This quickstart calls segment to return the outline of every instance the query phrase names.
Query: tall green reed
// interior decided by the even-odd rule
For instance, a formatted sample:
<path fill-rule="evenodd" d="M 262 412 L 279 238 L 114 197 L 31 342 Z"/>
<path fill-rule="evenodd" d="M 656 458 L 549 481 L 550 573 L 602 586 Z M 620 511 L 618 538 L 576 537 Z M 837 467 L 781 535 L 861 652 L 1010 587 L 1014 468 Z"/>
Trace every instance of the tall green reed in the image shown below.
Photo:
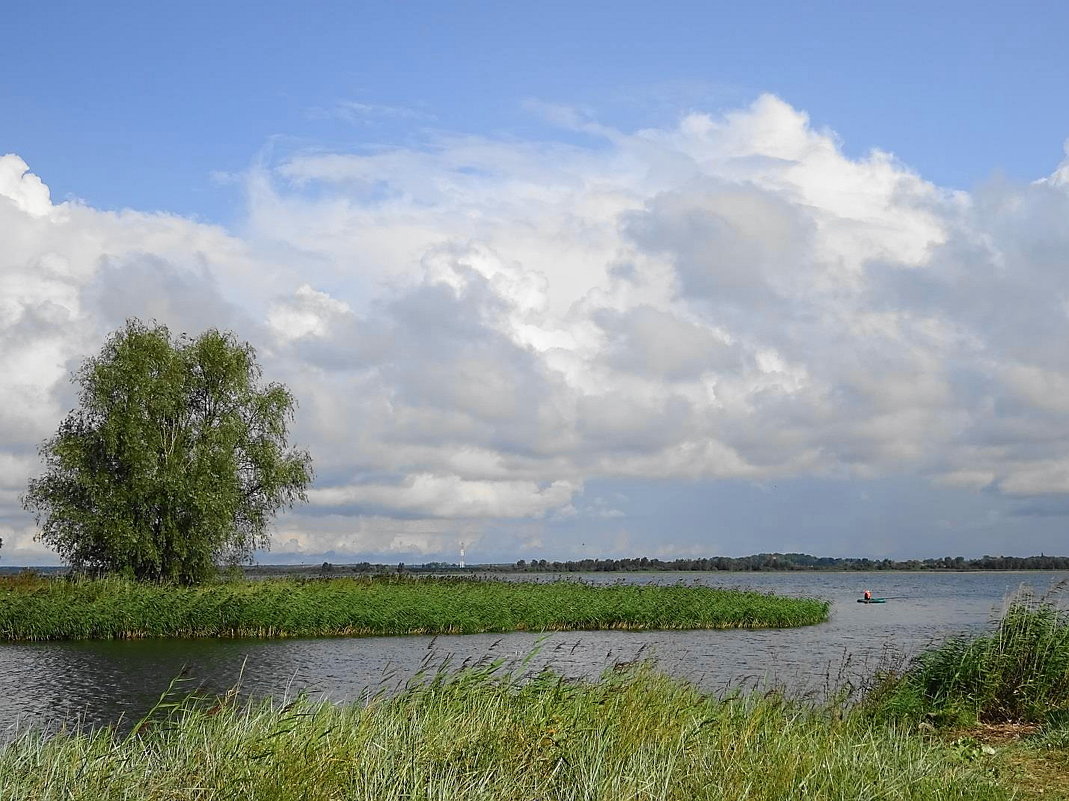
<path fill-rule="evenodd" d="M 220 582 L 199 587 L 141 584 L 121 579 L 47 581 L 25 586 L 0 583 L 0 639 L 17 640 L 160 637 L 257 637 L 473 633 L 524 630 L 750 628 L 810 625 L 827 620 L 828 604 L 823 600 L 790 598 L 692 585 L 644 586 L 622 584 L 598 586 L 568 581 L 541 583 L 464 579 L 390 577 L 316 580 L 300 579 Z"/>
<path fill-rule="evenodd" d="M 576 683 L 547 672 L 527 682 L 490 666 L 434 675 L 396 695 L 379 695 L 366 704 L 331 705 L 300 698 L 288 704 L 187 701 L 125 738 L 110 730 L 45 737 L 28 733 L 0 751 L 0 795 L 8 801 L 215 800 L 241 798 L 275 801 L 447 799 L 451 801 L 532 800 L 677 801 L 739 799 L 754 801 L 887 799 L 992 801 L 1011 797 L 984 764 L 962 759 L 959 752 L 888 727 L 875 727 L 862 715 L 795 703 L 773 693 L 716 699 L 642 664 L 608 672 L 598 681 Z"/>
<path fill-rule="evenodd" d="M 992 632 L 983 636 L 955 638 L 918 656 L 902 674 L 884 676 L 867 698 L 867 707 L 878 715 L 910 719 L 926 719 L 939 724 L 968 724 L 978 722 L 1042 722 L 1056 716 L 1069 714 L 1069 615 L 1047 598 L 1037 598 L 1029 591 L 1021 591 L 1010 602 Z"/>

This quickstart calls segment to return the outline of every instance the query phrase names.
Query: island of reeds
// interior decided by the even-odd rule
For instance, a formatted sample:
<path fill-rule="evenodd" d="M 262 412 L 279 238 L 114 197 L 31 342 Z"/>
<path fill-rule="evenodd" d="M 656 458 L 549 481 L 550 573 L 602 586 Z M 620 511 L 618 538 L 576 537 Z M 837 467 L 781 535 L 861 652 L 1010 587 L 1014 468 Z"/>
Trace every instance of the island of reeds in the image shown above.
<path fill-rule="evenodd" d="M 682 584 L 665 586 L 620 584 L 599 586 L 567 580 L 542 583 L 461 578 L 368 577 L 364 578 L 249 580 L 220 581 L 191 587 L 130 581 L 112 577 L 92 580 L 23 576 L 0 580 L 0 641 L 188 637 L 306 637 L 621 629 L 637 630 L 795 627 L 820 623 L 828 619 L 828 601 Z"/>
<path fill-rule="evenodd" d="M 221 698 L 166 698 L 131 730 L 64 731 L 52 736 L 27 731 L 0 750 L 0 786 L 7 801 L 87 801 L 257 798 L 261 801 L 349 799 L 357 800 L 448 799 L 458 801 L 549 800 L 712 801 L 874 801 L 995 801 L 1066 798 L 1069 781 L 1069 626 L 1063 612 L 1024 599 L 1013 606 L 991 635 L 951 642 L 923 655 L 902 673 L 883 675 L 860 699 L 846 690 L 821 701 L 794 699 L 776 691 L 708 695 L 645 664 L 616 667 L 594 681 L 570 680 L 549 672 L 532 677 L 504 672 L 495 664 L 417 678 L 399 692 L 378 694 L 362 702 L 338 705 L 301 698 L 290 701 L 239 701 L 236 692 Z"/>

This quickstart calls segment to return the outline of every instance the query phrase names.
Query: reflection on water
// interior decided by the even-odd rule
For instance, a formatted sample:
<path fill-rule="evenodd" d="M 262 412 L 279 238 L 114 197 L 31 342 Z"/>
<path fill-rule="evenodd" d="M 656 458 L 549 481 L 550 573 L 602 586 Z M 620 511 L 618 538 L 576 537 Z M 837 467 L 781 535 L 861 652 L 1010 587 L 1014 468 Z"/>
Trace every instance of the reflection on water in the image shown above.
<path fill-rule="evenodd" d="M 950 635 L 981 630 L 1001 608 L 1007 595 L 1026 582 L 1042 593 L 1069 572 L 940 574 L 910 573 L 607 574 L 582 577 L 584 581 L 687 582 L 823 597 L 833 601 L 830 623 L 790 630 L 738 631 L 517 633 L 434 637 L 428 636 L 283 640 L 184 640 L 94 641 L 0 645 L 0 719 L 9 733 L 16 724 L 50 729 L 77 719 L 96 726 L 136 720 L 152 707 L 178 676 L 182 691 L 225 692 L 239 682 L 244 693 L 281 698 L 304 692 L 338 701 L 360 698 L 370 689 L 401 685 L 421 670 L 501 658 L 531 672 L 548 666 L 568 676 L 594 676 L 616 663 L 654 657 L 663 670 L 716 693 L 740 685 L 783 685 L 795 692 L 817 693 L 844 680 L 861 681 L 877 667 L 897 662 Z M 880 606 L 854 603 L 864 588 L 892 599 Z"/>

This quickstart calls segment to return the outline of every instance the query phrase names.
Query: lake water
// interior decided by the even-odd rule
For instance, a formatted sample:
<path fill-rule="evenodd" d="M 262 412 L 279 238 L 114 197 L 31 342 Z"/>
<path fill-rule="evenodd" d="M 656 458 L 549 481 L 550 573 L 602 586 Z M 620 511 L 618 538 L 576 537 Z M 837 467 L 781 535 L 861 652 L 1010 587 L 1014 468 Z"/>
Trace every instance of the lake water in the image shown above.
<path fill-rule="evenodd" d="M 663 671 L 684 678 L 714 693 L 737 687 L 782 686 L 795 693 L 818 694 L 847 680 L 860 683 L 878 667 L 898 664 L 920 650 L 953 635 L 983 631 L 1003 608 L 1006 598 L 1025 583 L 1040 594 L 1069 579 L 1069 572 L 1031 572 L 1023 573 L 696 573 L 597 574 L 580 577 L 588 582 L 691 583 L 824 598 L 832 601 L 830 622 L 800 629 L 752 631 L 586 632 L 273 640 L 154 640 L 0 644 L 0 737 L 30 725 L 48 730 L 76 721 L 95 726 L 137 720 L 181 675 L 180 690 L 222 693 L 239 684 L 242 694 L 283 698 L 302 692 L 336 701 L 358 699 L 379 688 L 401 685 L 424 668 L 504 659 L 526 672 L 550 667 L 564 675 L 593 677 L 614 664 L 642 658 L 654 658 Z M 865 588 L 893 600 L 876 606 L 855 603 Z"/>

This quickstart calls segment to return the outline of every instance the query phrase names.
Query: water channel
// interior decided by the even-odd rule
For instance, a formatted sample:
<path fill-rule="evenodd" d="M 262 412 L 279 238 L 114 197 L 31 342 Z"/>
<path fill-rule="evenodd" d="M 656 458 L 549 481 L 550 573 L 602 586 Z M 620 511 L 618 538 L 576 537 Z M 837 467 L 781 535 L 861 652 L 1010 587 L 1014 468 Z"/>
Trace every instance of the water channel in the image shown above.
<path fill-rule="evenodd" d="M 830 622 L 800 629 L 751 631 L 586 632 L 270 640 L 167 640 L 0 643 L 0 740 L 27 726 L 51 730 L 65 724 L 109 725 L 139 719 L 180 676 L 180 690 L 220 694 L 239 684 L 241 694 L 281 699 L 301 692 L 333 701 L 356 700 L 379 688 L 400 686 L 423 669 L 502 659 L 525 672 L 549 667 L 564 675 L 592 677 L 614 664 L 652 657 L 663 671 L 686 679 L 713 693 L 736 687 L 782 686 L 794 693 L 820 693 L 845 681 L 859 682 L 879 667 L 898 664 L 923 648 L 952 635 L 982 631 L 1022 583 L 1040 594 L 1069 579 L 1069 572 L 1016 573 L 666 573 L 582 575 L 581 580 L 602 583 L 618 581 L 671 583 L 680 582 L 755 589 L 778 594 L 821 597 L 832 601 Z M 865 588 L 891 599 L 885 604 L 865 605 L 854 602 Z M 1053 596 L 1063 606 L 1069 597 L 1067 592 Z"/>

